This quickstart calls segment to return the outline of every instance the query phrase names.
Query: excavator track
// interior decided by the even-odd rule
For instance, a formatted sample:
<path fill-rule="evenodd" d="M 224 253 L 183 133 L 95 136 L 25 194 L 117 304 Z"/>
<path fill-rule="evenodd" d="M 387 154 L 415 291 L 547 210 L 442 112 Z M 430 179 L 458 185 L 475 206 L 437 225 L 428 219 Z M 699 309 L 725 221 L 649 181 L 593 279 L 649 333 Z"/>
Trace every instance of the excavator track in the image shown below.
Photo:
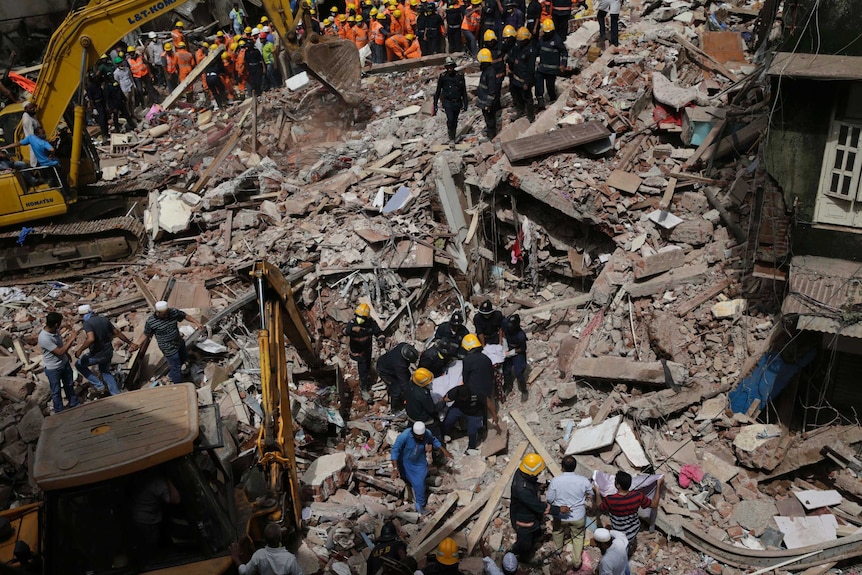
<path fill-rule="evenodd" d="M 117 267 L 119 262 L 128 258 L 138 251 L 145 233 L 143 224 L 136 219 L 129 216 L 80 222 L 37 225 L 26 236 L 22 246 L 17 244 L 21 231 L 0 231 L 0 241 L 2 245 L 2 257 L 0 264 L 3 285 L 51 280 L 100 272 Z"/>

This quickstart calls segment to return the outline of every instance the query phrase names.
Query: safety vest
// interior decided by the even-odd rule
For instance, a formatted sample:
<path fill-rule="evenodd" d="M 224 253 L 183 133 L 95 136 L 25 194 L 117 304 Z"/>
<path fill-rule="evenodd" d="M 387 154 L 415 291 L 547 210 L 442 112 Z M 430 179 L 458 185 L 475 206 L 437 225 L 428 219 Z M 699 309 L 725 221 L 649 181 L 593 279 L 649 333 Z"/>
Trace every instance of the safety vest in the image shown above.
<path fill-rule="evenodd" d="M 383 45 L 385 42 L 385 37 L 382 31 L 383 25 L 379 21 L 375 20 L 371 24 L 370 38 L 372 42 L 378 45 Z"/>
<path fill-rule="evenodd" d="M 245 62 L 246 50 L 240 50 L 236 58 L 235 65 L 236 73 L 239 78 L 243 78 L 247 72 L 247 67 Z"/>
<path fill-rule="evenodd" d="M 163 52 L 162 55 L 165 59 L 166 62 L 165 69 L 168 74 L 173 74 L 177 73 L 178 69 L 178 59 L 176 53 L 172 51 L 168 52 Z"/>
<path fill-rule="evenodd" d="M 353 42 L 354 31 L 354 27 L 350 26 L 351 25 L 345 23 L 342 27 L 340 31 L 340 37 L 345 40 Z"/>
<path fill-rule="evenodd" d="M 194 56 L 187 50 L 181 49 L 177 51 L 177 62 L 180 81 L 183 81 L 192 71 L 195 65 Z"/>
<path fill-rule="evenodd" d="M 405 59 L 409 59 L 418 58 L 422 56 L 420 45 L 418 40 L 414 39 L 404 52 Z"/>
<path fill-rule="evenodd" d="M 394 14 L 391 19 L 390 27 L 390 31 L 393 36 L 396 35 L 406 34 L 407 33 L 404 29 L 404 25 L 402 21 L 394 17 Z"/>
<path fill-rule="evenodd" d="M 542 10 L 541 21 L 552 17 L 552 4 L 550 0 L 541 0 Z"/>
<path fill-rule="evenodd" d="M 200 63 L 201 62 L 207 57 L 207 53 L 204 52 L 203 48 L 199 48 L 196 53 L 195 55 L 195 59 L 196 63 Z"/>
<path fill-rule="evenodd" d="M 133 77 L 138 78 L 142 78 L 148 74 L 149 72 L 148 66 L 142 57 L 139 56 L 134 58 L 129 59 L 129 64 Z"/>
<path fill-rule="evenodd" d="M 461 28 L 475 34 L 478 32 L 481 22 L 481 8 L 473 8 L 468 11 L 461 24 Z"/>
<path fill-rule="evenodd" d="M 182 31 L 178 29 L 171 30 L 172 41 L 175 47 L 181 42 L 185 42 L 184 35 Z"/>
<path fill-rule="evenodd" d="M 369 40 L 368 29 L 364 24 L 359 24 L 353 27 L 353 40 L 356 46 L 360 49 L 366 46 Z"/>
<path fill-rule="evenodd" d="M 401 59 L 406 58 L 405 51 L 409 46 L 410 42 L 403 35 L 399 34 L 390 36 L 385 42 L 386 47 L 393 52 L 397 59 Z"/>

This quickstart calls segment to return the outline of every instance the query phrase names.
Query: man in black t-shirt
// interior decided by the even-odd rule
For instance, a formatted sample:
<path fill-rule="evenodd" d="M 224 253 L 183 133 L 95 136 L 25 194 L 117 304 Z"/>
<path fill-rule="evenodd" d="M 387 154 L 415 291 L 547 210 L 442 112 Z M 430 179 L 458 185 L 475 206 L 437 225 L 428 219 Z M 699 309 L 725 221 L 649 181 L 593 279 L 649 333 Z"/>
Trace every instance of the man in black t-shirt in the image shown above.
<path fill-rule="evenodd" d="M 479 306 L 479 313 L 473 317 L 476 335 L 483 346 L 500 344 L 502 331 L 503 315 L 500 310 L 495 310 L 490 300 L 486 300 Z"/>
<path fill-rule="evenodd" d="M 102 393 L 107 389 L 111 396 L 121 393 L 116 380 L 110 370 L 114 350 L 112 342 L 114 337 L 118 337 L 130 346 L 130 351 L 134 351 L 139 347 L 121 332 L 107 319 L 92 313 L 90 304 L 81 304 L 77 310 L 83 319 L 83 329 L 87 335 L 84 340 L 74 353 L 79 358 L 75 364 L 77 369 L 91 384 L 97 392 Z M 98 376 L 91 371 L 91 366 L 97 366 L 99 371 Z M 89 353 L 83 353 L 88 349 Z"/>
<path fill-rule="evenodd" d="M 481 397 L 475 393 L 467 386 L 462 384 L 451 389 L 444 398 L 445 402 L 453 402 L 449 409 L 443 424 L 444 434 L 450 435 L 457 421 L 461 419 L 466 419 L 468 439 L 468 449 L 476 449 L 478 445 L 478 434 L 483 426 L 484 405 Z"/>

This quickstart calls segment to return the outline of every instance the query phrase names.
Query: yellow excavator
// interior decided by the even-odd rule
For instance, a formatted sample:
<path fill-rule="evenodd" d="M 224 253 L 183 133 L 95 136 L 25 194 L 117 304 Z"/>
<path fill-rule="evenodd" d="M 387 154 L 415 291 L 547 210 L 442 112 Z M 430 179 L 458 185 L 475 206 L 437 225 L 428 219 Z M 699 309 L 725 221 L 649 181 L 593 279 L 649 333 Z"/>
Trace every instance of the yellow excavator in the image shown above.
<path fill-rule="evenodd" d="M 319 362 L 315 347 L 294 302 L 293 289 L 275 265 L 259 260 L 250 272 L 256 286 L 261 319 L 258 341 L 260 349 L 262 419 L 253 454 L 236 456 L 224 434 L 216 405 L 198 406 L 198 396 L 192 384 L 169 385 L 128 392 L 63 411 L 44 420 L 32 467 L 32 478 L 43 492 L 42 501 L 0 513 L 0 562 L 47 575 L 85 575 L 149 573 L 161 575 L 208 575 L 234 572 L 230 549 L 233 543 L 244 549 L 246 558 L 262 543 L 264 527 L 272 521 L 281 525 L 286 533 L 300 533 L 302 502 L 295 461 L 289 385 L 294 373 L 286 358 L 286 345 L 291 342 L 314 374 Z M 234 471 L 243 472 L 243 481 L 234 481 Z M 328 373 L 338 379 L 338 371 Z"/>
<path fill-rule="evenodd" d="M 36 115 L 49 137 L 64 135 L 57 151 L 62 168 L 48 176 L 28 170 L 0 172 L 0 244 L 3 256 L 0 260 L 0 272 L 15 274 L 30 269 L 66 265 L 86 266 L 119 260 L 135 252 L 143 233 L 143 226 L 134 218 L 117 218 L 87 221 L 75 213 L 74 222 L 32 223 L 48 218 L 63 216 L 77 200 L 79 187 L 96 182 L 100 175 L 97 153 L 86 132 L 84 102 L 84 79 L 89 69 L 124 36 L 145 23 L 184 3 L 187 0 L 91 0 L 70 13 L 53 35 L 48 45 L 32 99 L 37 108 Z M 313 33 L 307 5 L 304 1 L 295 17 L 287 0 L 263 0 L 263 5 L 295 64 L 300 64 L 350 105 L 359 101 L 360 68 L 358 50 L 352 42 Z M 21 124 L 23 105 L 15 102 L 0 111 L 0 128 L 4 145 L 24 138 Z M 18 159 L 29 160 L 27 146 L 17 148 Z M 302 22 L 305 33 L 301 45 L 296 42 L 298 25 Z M 59 134 L 58 129 L 64 121 L 71 129 Z"/>

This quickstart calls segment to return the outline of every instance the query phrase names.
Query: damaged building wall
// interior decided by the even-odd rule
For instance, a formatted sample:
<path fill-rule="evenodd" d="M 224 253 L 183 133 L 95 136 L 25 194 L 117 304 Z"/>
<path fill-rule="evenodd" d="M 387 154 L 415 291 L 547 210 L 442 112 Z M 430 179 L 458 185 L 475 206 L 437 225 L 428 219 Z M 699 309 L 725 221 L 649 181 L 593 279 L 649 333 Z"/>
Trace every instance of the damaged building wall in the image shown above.
<path fill-rule="evenodd" d="M 862 55 L 862 45 L 855 42 L 858 37 L 859 25 L 862 20 L 862 4 L 855 0 L 788 0 L 784 2 L 783 33 L 784 40 L 781 50 L 809 53 Z"/>
<path fill-rule="evenodd" d="M 857 260 L 862 256 L 862 237 L 842 231 L 817 225 L 815 211 L 820 188 L 821 174 L 835 106 L 843 106 L 851 82 L 827 82 L 815 80 L 778 78 L 773 83 L 773 90 L 777 101 L 765 142 L 764 158 L 769 175 L 774 178 L 782 193 L 786 205 L 794 209 L 797 221 L 792 234 L 794 254 L 815 254 L 823 256 Z"/>

